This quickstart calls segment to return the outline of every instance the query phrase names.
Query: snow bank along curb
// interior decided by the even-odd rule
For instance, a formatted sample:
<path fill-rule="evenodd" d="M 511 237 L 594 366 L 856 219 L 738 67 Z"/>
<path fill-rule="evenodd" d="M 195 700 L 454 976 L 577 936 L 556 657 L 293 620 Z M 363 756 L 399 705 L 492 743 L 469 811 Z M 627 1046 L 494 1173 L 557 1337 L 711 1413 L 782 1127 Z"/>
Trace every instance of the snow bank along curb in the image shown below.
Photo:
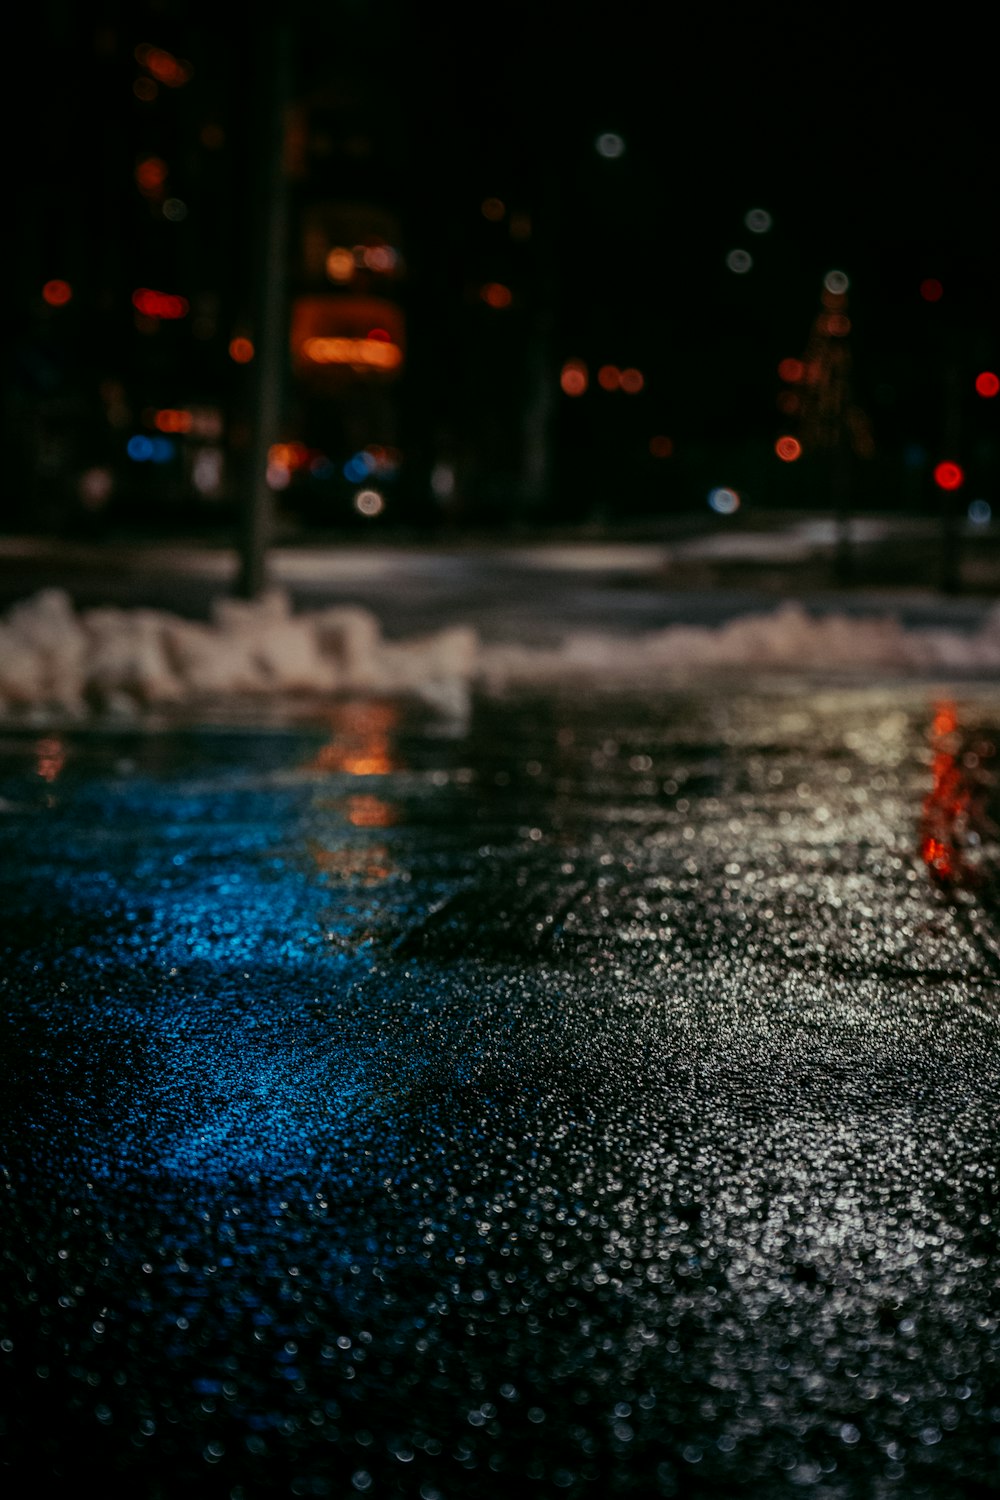
<path fill-rule="evenodd" d="M 673 626 L 635 637 L 570 632 L 558 648 L 483 644 L 473 628 L 462 624 L 401 642 L 384 640 L 376 616 L 362 608 L 342 605 L 294 615 L 287 594 L 275 590 L 256 602 L 218 599 L 207 624 L 148 609 L 98 608 L 77 612 L 66 592 L 47 589 L 12 607 L 0 621 L 0 713 L 39 710 L 134 713 L 142 709 L 253 695 L 365 693 L 413 693 L 441 706 L 460 706 L 472 686 L 551 682 L 590 675 L 610 680 L 680 670 L 727 668 L 830 670 L 842 669 L 991 671 L 1000 668 L 1000 605 L 993 609 L 975 634 L 937 628 L 906 629 L 893 617 L 854 619 L 839 614 L 813 619 L 799 603 L 788 602 L 769 613 L 744 616 L 718 627 Z"/>

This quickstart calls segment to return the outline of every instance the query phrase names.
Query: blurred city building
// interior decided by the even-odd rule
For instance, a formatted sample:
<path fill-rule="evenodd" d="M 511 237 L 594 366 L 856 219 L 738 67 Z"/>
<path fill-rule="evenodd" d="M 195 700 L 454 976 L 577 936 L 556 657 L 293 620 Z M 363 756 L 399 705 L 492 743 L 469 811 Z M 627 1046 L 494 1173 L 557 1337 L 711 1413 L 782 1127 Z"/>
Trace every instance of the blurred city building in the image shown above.
<path fill-rule="evenodd" d="M 445 14 L 428 16 L 402 2 L 291 0 L 275 23 L 291 30 L 292 63 L 284 114 L 287 258 L 280 422 L 269 447 L 268 477 L 276 511 L 288 527 L 341 528 L 595 524 L 766 508 L 829 507 L 832 469 L 851 448 L 850 481 L 837 506 L 992 516 L 997 479 L 997 302 L 989 225 L 964 209 L 980 257 L 958 254 L 938 228 L 877 234 L 851 207 L 832 215 L 827 189 L 794 169 L 807 150 L 790 136 L 777 95 L 758 80 L 753 96 L 772 155 L 751 161 L 731 121 L 709 108 L 690 79 L 658 92 L 659 62 L 626 36 L 564 34 L 558 67 L 530 39 L 515 8 L 472 46 Z M 270 64 L 266 32 L 181 0 L 70 6 L 42 0 L 27 23 L 28 103 L 10 101 L 15 213 L 8 216 L 3 417 L 6 528 L 98 533 L 112 525 L 229 528 L 248 486 L 256 346 L 254 258 L 264 211 L 258 114 Z M 830 265 L 852 249 L 850 335 L 852 392 L 835 437 L 816 400 L 841 401 L 847 346 L 831 304 L 808 334 Z M 719 99 L 743 77 L 738 37 L 712 55 Z M 845 154 L 867 138 L 864 119 L 835 122 Z M 934 477 L 943 461 L 959 466 L 961 481 L 946 492 Z M 787 378 L 793 368 L 825 372 L 819 383 Z M 893 213 L 901 214 L 907 177 L 899 171 Z M 755 203 L 747 183 L 773 187 Z"/>

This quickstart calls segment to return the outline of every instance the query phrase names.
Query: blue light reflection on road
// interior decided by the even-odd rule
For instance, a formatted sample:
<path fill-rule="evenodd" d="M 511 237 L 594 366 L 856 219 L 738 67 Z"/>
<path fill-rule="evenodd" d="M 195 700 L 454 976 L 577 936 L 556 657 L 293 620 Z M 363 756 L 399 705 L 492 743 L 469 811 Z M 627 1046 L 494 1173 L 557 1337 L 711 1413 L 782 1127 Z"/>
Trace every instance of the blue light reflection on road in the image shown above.
<path fill-rule="evenodd" d="M 996 1360 L 997 1109 L 995 900 L 968 910 L 929 887 L 915 842 L 927 783 L 927 702 L 910 695 L 674 697 L 659 705 L 531 702 L 482 708 L 469 738 L 413 734 L 387 707 L 274 733 L 14 737 L 0 747 L 6 948 L 0 1023 L 6 1195 L 0 1248 L 13 1270 L 0 1352 L 17 1362 L 11 1415 L 25 1473 L 118 1475 L 127 1494 L 161 1479 L 173 1492 L 255 1498 L 268 1492 L 462 1496 L 695 1494 L 779 1498 L 808 1487 L 856 1500 L 910 1479 L 932 1500 L 964 1500 L 992 1469 L 1000 1425 L 991 1372 Z M 995 702 L 975 709 L 995 741 Z"/>

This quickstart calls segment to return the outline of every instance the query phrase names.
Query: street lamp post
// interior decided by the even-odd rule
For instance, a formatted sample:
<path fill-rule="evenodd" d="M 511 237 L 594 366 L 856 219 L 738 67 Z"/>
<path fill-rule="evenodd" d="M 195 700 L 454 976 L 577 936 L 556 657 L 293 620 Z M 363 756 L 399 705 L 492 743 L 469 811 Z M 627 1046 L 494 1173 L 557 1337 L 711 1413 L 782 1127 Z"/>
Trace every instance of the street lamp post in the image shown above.
<path fill-rule="evenodd" d="M 260 116 L 260 195 L 254 243 L 253 319 L 254 359 L 251 367 L 250 440 L 240 540 L 240 566 L 236 590 L 242 598 L 258 598 L 267 584 L 267 555 L 273 524 L 273 502 L 267 475 L 269 449 L 279 436 L 287 344 L 287 272 L 288 194 L 285 169 L 285 127 L 291 75 L 291 28 L 280 19 L 261 29 L 257 68 L 262 104 Z"/>

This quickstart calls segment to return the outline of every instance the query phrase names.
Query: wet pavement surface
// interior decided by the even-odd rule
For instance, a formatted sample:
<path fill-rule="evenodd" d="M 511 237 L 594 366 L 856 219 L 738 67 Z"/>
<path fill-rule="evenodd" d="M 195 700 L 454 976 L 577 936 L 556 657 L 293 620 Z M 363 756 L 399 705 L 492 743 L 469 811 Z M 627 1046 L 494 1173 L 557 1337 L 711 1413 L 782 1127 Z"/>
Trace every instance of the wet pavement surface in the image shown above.
<path fill-rule="evenodd" d="M 993 774 L 1000 724 L 996 686 L 749 684 L 718 689 L 479 696 L 466 724 L 397 702 L 345 701 L 274 724 L 161 725 L 153 731 L 7 729 L 0 738 L 3 948 L 0 1042 L 3 1468 L 10 1496 L 98 1491 L 135 1497 L 400 1496 L 437 1500 L 508 1496 L 990 1497 L 1000 1476 L 1000 1048 L 1000 935 Z"/>

